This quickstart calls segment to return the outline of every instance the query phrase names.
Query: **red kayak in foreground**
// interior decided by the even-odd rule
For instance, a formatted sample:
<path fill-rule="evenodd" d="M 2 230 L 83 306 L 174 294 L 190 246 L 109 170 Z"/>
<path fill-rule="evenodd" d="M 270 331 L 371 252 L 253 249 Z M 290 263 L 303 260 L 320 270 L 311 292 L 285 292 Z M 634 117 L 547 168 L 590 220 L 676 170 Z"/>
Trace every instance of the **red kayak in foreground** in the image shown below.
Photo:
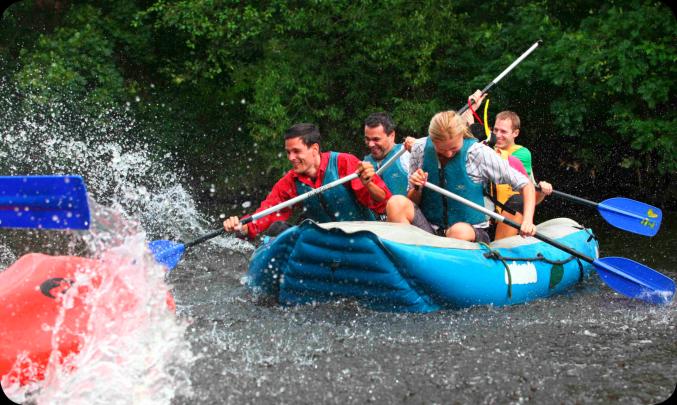
<path fill-rule="evenodd" d="M 141 266 L 135 265 L 131 258 L 115 257 L 101 260 L 69 256 L 51 256 L 43 254 L 32 253 L 24 256 L 0 274 L 0 378 L 3 382 L 24 384 L 44 379 L 48 365 L 53 366 L 60 365 L 71 356 L 79 352 L 87 336 L 90 314 L 95 310 L 98 316 L 108 316 L 112 318 L 123 315 L 139 304 L 133 291 L 134 287 L 120 274 L 119 269 L 132 267 L 133 271 L 147 271 Z M 105 279 L 106 288 L 113 288 L 115 300 L 100 302 L 107 292 L 96 291 Z M 173 297 L 167 294 L 167 306 L 174 311 Z"/>

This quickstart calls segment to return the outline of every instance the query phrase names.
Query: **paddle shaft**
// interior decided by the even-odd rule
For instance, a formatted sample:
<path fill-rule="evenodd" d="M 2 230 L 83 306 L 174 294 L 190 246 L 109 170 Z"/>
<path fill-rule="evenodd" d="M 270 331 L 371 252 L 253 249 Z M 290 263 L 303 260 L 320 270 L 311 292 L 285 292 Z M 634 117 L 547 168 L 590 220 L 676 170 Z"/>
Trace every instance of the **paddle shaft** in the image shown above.
<path fill-rule="evenodd" d="M 604 209 L 610 211 L 641 221 L 645 219 L 645 217 L 632 212 L 615 207 L 602 203 L 598 203 L 579 197 L 566 193 L 555 190 L 553 190 L 552 194 L 587 206 L 600 209 Z M 540 186 L 536 185 L 536 190 L 540 191 Z"/>
<path fill-rule="evenodd" d="M 313 196 L 321 193 L 329 189 L 348 182 L 358 178 L 357 172 L 336 180 L 298 196 L 256 213 L 240 221 L 240 225 L 244 225 L 288 207 L 305 200 Z M 226 233 L 225 229 L 219 229 L 202 236 L 184 244 L 186 248 L 193 246 Z M 379 175 L 396 161 L 402 154 L 406 152 L 406 148 L 401 148 L 398 152 L 381 166 L 375 173 Z"/>
<path fill-rule="evenodd" d="M 240 222 L 243 225 L 287 207 L 326 190 L 327 189 L 354 179 L 358 175 L 352 174 L 321 187 L 265 210 L 244 219 Z M 482 94 L 486 93 L 497 83 L 520 63 L 542 43 L 542 39 L 536 42 L 510 65 L 482 90 Z M 220 229 L 186 243 L 185 246 L 190 247 L 226 233 L 224 229 Z M 379 174 L 389 166 L 404 153 L 405 148 L 402 148 L 398 153 L 377 170 L 376 174 Z M 468 108 L 467 103 L 459 109 L 458 114 L 465 112 Z"/>
<path fill-rule="evenodd" d="M 520 63 L 542 43 L 542 40 L 538 40 L 526 51 L 519 57 L 509 66 L 495 78 L 495 79 L 482 89 L 482 95 L 485 94 L 497 83 L 512 70 Z M 457 114 L 461 114 L 465 112 L 469 107 L 466 102 L 457 112 Z"/>
<path fill-rule="evenodd" d="M 552 194 L 585 205 L 596 208 L 599 204 L 595 202 L 579 197 L 569 194 L 555 190 L 552 190 Z M 536 183 L 535 187 L 537 191 L 541 191 L 541 187 Z"/>
<path fill-rule="evenodd" d="M 575 250 L 567 246 L 540 233 L 536 232 L 534 237 L 572 255 L 592 264 L 598 268 L 602 267 L 606 270 L 645 287 L 651 289 L 650 285 L 612 266 L 606 264 L 589 256 Z M 426 182 L 424 186 L 447 197 L 478 210 L 500 222 L 504 223 L 518 230 L 521 228 L 519 224 L 495 212 L 448 191 L 433 184 Z"/>
<path fill-rule="evenodd" d="M 515 222 L 497 213 L 446 190 L 428 182 L 426 182 L 425 187 L 477 210 L 497 220 L 518 230 L 522 227 Z M 595 259 L 564 245 L 559 242 L 537 232 L 534 237 L 542 241 L 552 245 L 572 255 L 582 259 L 590 263 L 594 263 Z"/>

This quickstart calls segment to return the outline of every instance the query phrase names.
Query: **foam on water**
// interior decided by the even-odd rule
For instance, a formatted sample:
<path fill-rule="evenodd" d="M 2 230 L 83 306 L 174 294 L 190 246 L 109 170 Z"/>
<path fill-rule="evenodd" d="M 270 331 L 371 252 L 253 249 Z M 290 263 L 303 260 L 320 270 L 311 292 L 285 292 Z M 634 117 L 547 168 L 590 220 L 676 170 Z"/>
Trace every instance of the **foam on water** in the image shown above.
<path fill-rule="evenodd" d="M 33 400 L 39 403 L 168 403 L 176 394 L 191 397 L 189 371 L 195 358 L 185 337 L 186 322 L 178 319 L 165 303 L 170 286 L 165 282 L 164 269 L 155 262 L 145 249 L 147 241 L 161 237 L 177 240 L 206 233 L 206 221 L 198 211 L 190 194 L 180 180 L 185 174 L 173 164 L 171 154 L 161 155 L 137 135 L 137 126 L 124 110 L 113 109 L 96 117 L 80 116 L 72 113 L 68 106 L 59 104 L 25 106 L 15 102 L 15 95 L 4 80 L 0 80 L 0 172 L 4 175 L 48 174 L 80 174 L 86 180 L 92 211 L 92 225 L 88 232 L 24 232 L 46 240 L 55 253 L 98 258 L 99 265 L 78 270 L 76 277 L 78 288 L 70 288 L 65 295 L 60 315 L 53 325 L 43 325 L 53 331 L 53 348 L 57 347 L 60 329 L 69 313 L 68 306 L 83 305 L 91 315 L 82 337 L 83 345 L 79 353 L 61 360 L 54 349 L 43 381 L 26 386 L 20 386 L 3 379 L 3 389 L 15 401 Z M 28 250 L 27 246 L 14 247 L 0 234 L 0 263 L 4 268 Z M 247 248 L 238 241 L 226 239 L 218 242 L 224 247 Z M 60 252 L 58 240 L 65 236 L 68 242 Z M 12 230 L 9 237 L 24 233 Z M 25 243 L 20 235 L 19 244 Z"/>
<path fill-rule="evenodd" d="M 44 381 L 28 387 L 13 386 L 3 380 L 3 387 L 9 396 L 22 402 L 27 399 L 42 403 L 168 403 L 176 393 L 192 394 L 188 371 L 195 357 L 184 337 L 186 324 L 176 318 L 168 304 L 169 287 L 164 281 L 164 268 L 156 263 L 144 249 L 144 234 L 140 233 L 127 239 L 122 245 L 103 253 L 93 266 L 80 268 L 74 276 L 76 288 L 69 288 L 63 297 L 59 313 L 53 325 L 45 324 L 43 329 L 52 331 L 52 349 L 58 348 L 60 338 L 74 331 L 65 330 L 66 318 L 73 315 L 72 309 L 77 307 L 89 314 L 86 326 L 80 328 L 82 349 L 61 359 L 58 350 L 53 350 L 46 369 Z"/>

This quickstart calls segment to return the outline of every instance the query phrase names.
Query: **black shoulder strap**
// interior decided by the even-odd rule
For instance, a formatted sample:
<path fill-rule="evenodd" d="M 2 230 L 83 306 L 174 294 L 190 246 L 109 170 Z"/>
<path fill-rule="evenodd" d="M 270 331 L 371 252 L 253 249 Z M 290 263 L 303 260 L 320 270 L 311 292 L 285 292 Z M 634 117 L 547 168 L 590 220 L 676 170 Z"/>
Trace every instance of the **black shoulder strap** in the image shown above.
<path fill-rule="evenodd" d="M 491 190 L 487 191 L 485 187 L 484 194 L 484 195 L 490 199 L 495 205 L 496 206 L 509 213 L 512 215 L 516 215 L 516 211 L 511 208 L 508 207 L 502 203 L 497 200 L 496 195 L 496 187 L 495 183 L 490 183 Z"/>

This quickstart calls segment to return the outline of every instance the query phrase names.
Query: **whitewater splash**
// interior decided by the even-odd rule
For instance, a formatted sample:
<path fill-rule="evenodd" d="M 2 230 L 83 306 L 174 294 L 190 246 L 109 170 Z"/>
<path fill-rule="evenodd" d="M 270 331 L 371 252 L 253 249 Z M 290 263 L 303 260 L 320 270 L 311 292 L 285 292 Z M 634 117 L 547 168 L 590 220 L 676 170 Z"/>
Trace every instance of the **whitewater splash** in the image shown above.
<path fill-rule="evenodd" d="M 25 356 L 14 364 L 21 369 L 21 376 L 42 373 L 44 379 L 31 385 L 20 385 L 21 378 L 10 373 L 3 378 L 2 385 L 9 397 L 19 402 L 32 401 L 39 403 L 169 403 L 176 394 L 191 396 L 189 370 L 195 358 L 184 336 L 187 325 L 175 317 L 173 311 L 173 300 L 164 281 L 164 268 L 156 263 L 143 247 L 145 235 L 140 234 L 129 238 L 120 246 L 106 252 L 96 259 L 78 259 L 76 271 L 67 277 L 73 284 L 62 294 L 57 294 L 58 312 L 55 318 L 41 325 L 41 330 L 51 336 L 51 352 L 46 365 L 32 362 Z M 77 341 L 81 349 L 75 352 L 66 351 L 63 357 L 58 349 L 71 347 Z M 32 269 L 27 266 L 22 269 L 29 276 Z"/>
<path fill-rule="evenodd" d="M 43 174 L 80 174 L 85 179 L 91 199 L 92 225 L 88 232 L 63 232 L 13 231 L 0 234 L 0 263 L 3 269 L 29 250 L 96 258 L 102 265 L 79 269 L 75 279 L 85 290 L 70 288 L 64 297 L 64 307 L 54 325 L 43 325 L 54 333 L 53 349 L 58 345 L 57 337 L 69 314 L 68 308 L 81 301 L 91 313 L 79 353 L 62 359 L 54 349 L 42 382 L 21 386 L 3 378 L 2 385 L 5 393 L 16 402 L 33 401 L 40 403 L 168 403 L 176 395 L 190 396 L 190 370 L 195 358 L 185 337 L 187 322 L 178 319 L 165 303 L 169 288 L 164 279 L 164 271 L 147 252 L 146 242 L 153 239 L 185 240 L 204 233 L 208 222 L 198 211 L 190 194 L 180 180 L 185 173 L 173 164 L 171 154 L 160 154 L 143 139 L 138 139 L 136 123 L 123 110 L 112 110 L 97 117 L 74 116 L 66 106 L 58 104 L 29 108 L 13 102 L 5 82 L 0 80 L 0 165 L 0 173 L 7 175 Z M 238 250 L 250 248 L 238 240 L 219 238 L 218 245 Z"/>

